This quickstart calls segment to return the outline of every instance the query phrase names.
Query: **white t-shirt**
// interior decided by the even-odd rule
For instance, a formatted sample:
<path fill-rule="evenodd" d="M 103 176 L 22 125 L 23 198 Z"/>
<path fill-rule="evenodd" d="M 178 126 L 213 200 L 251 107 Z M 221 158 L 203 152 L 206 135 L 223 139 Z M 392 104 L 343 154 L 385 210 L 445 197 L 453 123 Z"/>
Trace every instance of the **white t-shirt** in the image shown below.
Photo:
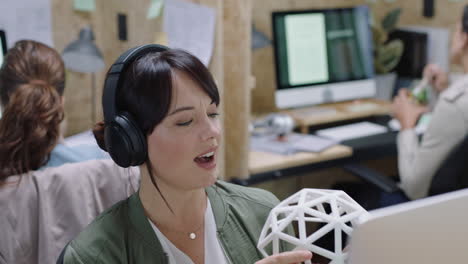
<path fill-rule="evenodd" d="M 205 232 L 204 237 L 205 235 L 205 264 L 226 264 L 228 263 L 222 249 L 216 233 L 216 225 L 214 217 L 209 199 L 207 199 L 207 205 L 205 213 L 205 221 L 204 226 Z M 160 241 L 164 251 L 167 253 L 169 260 L 169 264 L 194 264 L 192 260 L 183 252 L 179 249 L 168 239 L 164 235 L 152 222 L 148 219 L 159 240 Z"/>

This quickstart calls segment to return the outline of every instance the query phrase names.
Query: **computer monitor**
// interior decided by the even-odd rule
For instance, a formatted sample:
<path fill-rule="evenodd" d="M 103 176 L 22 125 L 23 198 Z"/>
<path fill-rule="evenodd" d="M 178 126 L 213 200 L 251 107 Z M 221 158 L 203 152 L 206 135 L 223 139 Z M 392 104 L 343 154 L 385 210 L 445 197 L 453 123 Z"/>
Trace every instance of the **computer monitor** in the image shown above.
<path fill-rule="evenodd" d="M 427 47 L 428 45 L 428 35 L 425 33 L 402 29 L 398 29 L 389 34 L 389 40 L 398 39 L 402 41 L 404 46 L 404 50 L 401 59 L 395 68 L 395 71 L 398 75 L 398 77 L 404 77 L 408 78 L 417 79 L 422 78 L 423 69 L 427 63 L 428 53 Z"/>
<path fill-rule="evenodd" d="M 275 94 L 276 107 L 281 109 L 312 105 L 328 102 L 344 101 L 359 98 L 373 97 L 376 92 L 374 77 L 372 50 L 372 35 L 369 22 L 369 10 L 367 6 L 357 6 L 359 7 L 276 12 L 272 12 L 273 42 L 275 55 L 276 77 L 277 88 Z"/>

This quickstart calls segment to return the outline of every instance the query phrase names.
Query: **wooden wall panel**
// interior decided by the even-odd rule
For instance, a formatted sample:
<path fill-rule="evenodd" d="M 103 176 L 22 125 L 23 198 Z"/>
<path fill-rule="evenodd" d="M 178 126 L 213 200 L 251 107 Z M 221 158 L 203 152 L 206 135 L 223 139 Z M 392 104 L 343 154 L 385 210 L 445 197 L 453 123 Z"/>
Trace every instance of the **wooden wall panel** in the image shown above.
<path fill-rule="evenodd" d="M 388 11 L 398 7 L 403 9 L 399 25 L 419 25 L 451 28 L 461 19 L 462 9 L 464 5 L 468 4 L 468 1 L 459 1 L 441 0 L 435 1 L 435 15 L 431 18 L 426 18 L 422 16 L 423 4 L 423 0 L 413 1 L 409 1 L 397 0 L 392 2 L 388 2 L 380 0 L 375 3 L 370 5 L 376 18 L 382 18 Z"/>
<path fill-rule="evenodd" d="M 248 169 L 249 135 L 248 126 L 250 119 L 250 91 L 251 61 L 251 24 L 252 4 L 251 0 L 225 0 L 224 3 L 224 72 L 224 84 L 225 130 L 225 137 L 226 147 L 225 151 L 226 169 L 226 180 L 233 177 L 246 178 L 249 176 Z"/>

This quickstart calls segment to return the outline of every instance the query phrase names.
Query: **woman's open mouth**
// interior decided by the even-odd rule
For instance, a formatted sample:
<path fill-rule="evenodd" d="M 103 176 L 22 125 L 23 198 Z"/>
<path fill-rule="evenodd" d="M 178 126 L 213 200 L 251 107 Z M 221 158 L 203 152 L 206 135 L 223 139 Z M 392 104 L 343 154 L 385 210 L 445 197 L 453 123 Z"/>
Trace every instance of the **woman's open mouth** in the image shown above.
<path fill-rule="evenodd" d="M 215 151 L 211 151 L 209 152 L 196 157 L 194 160 L 197 165 L 205 169 L 211 170 L 212 169 L 215 167 L 216 167 L 215 158 Z"/>

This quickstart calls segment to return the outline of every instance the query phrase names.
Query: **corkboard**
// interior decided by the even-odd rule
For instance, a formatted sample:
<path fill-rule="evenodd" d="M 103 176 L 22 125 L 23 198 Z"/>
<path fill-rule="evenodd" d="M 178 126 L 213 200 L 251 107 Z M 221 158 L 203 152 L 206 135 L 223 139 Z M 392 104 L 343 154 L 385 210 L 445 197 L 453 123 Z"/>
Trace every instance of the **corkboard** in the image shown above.
<path fill-rule="evenodd" d="M 162 14 L 158 18 L 149 20 L 146 18 L 150 0 L 137 0 L 133 1 L 121 0 L 96 0 L 96 10 L 92 12 L 81 12 L 73 10 L 73 1 L 52 0 L 52 22 L 54 45 L 60 53 L 66 45 L 77 38 L 81 28 L 90 24 L 95 34 L 95 43 L 102 52 L 106 66 L 95 75 L 96 99 L 97 112 L 94 120 L 102 120 L 101 97 L 106 71 L 119 55 L 127 49 L 137 45 L 153 43 L 162 30 Z M 66 102 L 65 109 L 67 124 L 66 136 L 90 129 L 93 125 L 91 109 L 92 102 L 91 89 L 92 79 L 90 74 L 85 74 L 68 71 L 65 93 Z M 209 68 L 215 79 L 221 94 L 223 94 L 224 79 L 223 48 L 223 0 L 185 0 L 215 8 L 217 14 L 215 40 L 211 62 Z M 120 12 L 127 16 L 127 41 L 118 41 L 117 16 Z M 217 164 L 220 169 L 220 177 L 224 178 L 224 158 Z M 224 140 L 219 150 L 224 153 Z M 222 106 L 221 112 L 223 116 L 224 109 Z"/>
<path fill-rule="evenodd" d="M 91 74 L 85 74 L 68 71 L 65 93 L 66 104 L 65 109 L 68 124 L 67 135 L 75 134 L 90 128 L 93 124 L 93 120 L 102 120 L 101 95 L 106 71 L 114 61 L 122 52 L 131 47 L 152 42 L 156 32 L 161 30 L 162 22 L 161 18 L 150 20 L 145 19 L 150 0 L 132 1 L 118 0 L 106 1 L 100 0 L 96 1 L 96 9 L 93 13 L 73 11 L 73 1 L 52 0 L 52 7 L 53 35 L 55 47 L 60 52 L 66 45 L 77 38 L 81 28 L 90 24 L 94 32 L 96 44 L 103 54 L 105 66 L 101 71 L 95 74 L 96 102 L 96 116 L 92 117 L 91 107 L 92 103 L 92 81 Z M 117 28 L 117 13 L 127 14 L 128 41 L 118 41 Z"/>

